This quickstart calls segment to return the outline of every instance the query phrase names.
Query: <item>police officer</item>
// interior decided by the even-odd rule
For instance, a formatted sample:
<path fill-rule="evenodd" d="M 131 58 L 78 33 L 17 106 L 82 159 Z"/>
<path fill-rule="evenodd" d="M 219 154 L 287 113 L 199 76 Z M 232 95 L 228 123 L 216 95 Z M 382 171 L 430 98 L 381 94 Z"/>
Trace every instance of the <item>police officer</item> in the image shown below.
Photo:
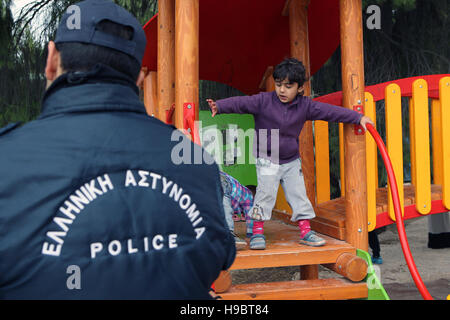
<path fill-rule="evenodd" d="M 230 267 L 236 255 L 234 241 L 227 229 L 224 216 L 218 167 L 210 161 L 201 164 L 179 163 L 172 149 L 181 142 L 189 146 L 195 155 L 201 148 L 177 134 L 176 129 L 146 115 L 144 106 L 139 99 L 138 85 L 142 82 L 141 62 L 146 48 L 145 34 L 137 20 L 126 10 L 107 0 L 88 0 L 69 7 L 61 20 L 55 39 L 48 44 L 48 56 L 45 72 L 47 84 L 40 117 L 22 126 L 15 124 L 3 128 L 0 134 L 0 299 L 208 299 L 211 285 L 221 271 Z"/>

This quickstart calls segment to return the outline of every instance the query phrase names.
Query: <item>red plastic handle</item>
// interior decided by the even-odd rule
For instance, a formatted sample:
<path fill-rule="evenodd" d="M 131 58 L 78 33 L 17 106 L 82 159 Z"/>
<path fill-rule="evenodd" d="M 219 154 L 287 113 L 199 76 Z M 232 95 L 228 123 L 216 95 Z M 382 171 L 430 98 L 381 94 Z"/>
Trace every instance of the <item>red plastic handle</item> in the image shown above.
<path fill-rule="evenodd" d="M 412 277 L 420 293 L 425 300 L 433 300 L 433 299 L 424 284 L 421 278 L 416 266 L 410 250 L 405 230 L 401 211 L 401 207 L 398 193 L 398 189 L 393 168 L 384 143 L 375 128 L 370 124 L 366 124 L 366 127 L 373 137 L 377 145 L 384 162 L 387 171 L 391 192 L 396 219 L 396 223 L 400 241 L 403 253 Z"/>

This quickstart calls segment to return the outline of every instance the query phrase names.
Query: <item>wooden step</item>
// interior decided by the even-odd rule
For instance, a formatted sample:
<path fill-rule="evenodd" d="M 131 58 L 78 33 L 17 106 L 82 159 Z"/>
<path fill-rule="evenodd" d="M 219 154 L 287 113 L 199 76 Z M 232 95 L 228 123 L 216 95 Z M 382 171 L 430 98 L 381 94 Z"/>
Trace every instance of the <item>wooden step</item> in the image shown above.
<path fill-rule="evenodd" d="M 238 251 L 235 261 L 231 267 L 230 270 L 273 267 L 294 266 L 334 263 L 341 254 L 346 253 L 356 254 L 356 249 L 346 242 L 342 241 L 320 234 L 327 242 L 323 247 L 310 247 L 299 243 L 299 228 L 276 220 L 271 220 L 264 223 L 264 234 L 266 238 L 266 250 L 247 250 Z M 235 231 L 241 238 L 245 239 L 245 222 L 237 222 L 235 225 Z"/>
<path fill-rule="evenodd" d="M 354 283 L 345 279 L 319 279 L 315 280 L 304 280 L 280 282 L 263 283 L 257 284 L 241 284 L 232 286 L 226 293 L 221 293 L 220 296 L 225 300 L 334 300 L 349 299 L 366 298 L 368 295 L 368 290 L 365 282 L 359 283 Z"/>

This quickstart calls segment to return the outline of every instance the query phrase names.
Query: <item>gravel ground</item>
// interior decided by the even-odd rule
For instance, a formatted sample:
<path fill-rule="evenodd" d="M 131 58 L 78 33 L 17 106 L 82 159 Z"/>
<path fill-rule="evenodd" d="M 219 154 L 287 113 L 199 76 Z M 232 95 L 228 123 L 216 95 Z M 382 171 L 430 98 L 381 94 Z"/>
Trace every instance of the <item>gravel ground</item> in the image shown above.
<path fill-rule="evenodd" d="M 445 299 L 450 295 L 450 248 L 436 249 L 431 249 L 427 247 L 428 237 L 428 217 L 422 217 L 405 221 L 405 228 L 411 252 L 420 275 L 428 290 L 433 297 L 440 300 Z M 400 300 L 418 300 L 422 299 L 409 272 L 398 237 L 397 229 L 395 225 L 387 226 L 387 230 L 379 235 L 383 264 L 379 265 L 380 269 L 381 281 L 391 299 Z"/>

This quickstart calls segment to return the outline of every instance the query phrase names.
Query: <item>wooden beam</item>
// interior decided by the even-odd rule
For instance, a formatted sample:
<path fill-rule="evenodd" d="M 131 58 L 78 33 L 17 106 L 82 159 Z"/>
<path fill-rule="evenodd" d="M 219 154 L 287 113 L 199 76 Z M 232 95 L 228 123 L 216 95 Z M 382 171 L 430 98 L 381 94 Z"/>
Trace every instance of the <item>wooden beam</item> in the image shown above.
<path fill-rule="evenodd" d="M 166 122 L 166 114 L 171 107 L 175 102 L 175 0 L 158 0 L 158 43 L 157 66 L 158 70 L 159 70 L 157 79 L 158 87 L 157 95 L 158 105 L 155 116 L 162 121 Z"/>
<path fill-rule="evenodd" d="M 303 62 L 306 70 L 307 79 L 309 79 L 310 72 L 309 42 L 308 35 L 308 19 L 307 8 L 308 0 L 290 0 L 289 12 L 291 52 L 291 56 L 296 58 Z M 299 149 L 302 162 L 302 170 L 304 175 L 305 185 L 308 197 L 314 207 L 315 203 L 315 192 L 314 159 L 312 125 L 312 121 L 307 121 L 305 124 L 299 137 L 300 145 Z M 311 91 L 309 80 L 304 83 L 304 96 L 310 96 Z"/>
<path fill-rule="evenodd" d="M 175 13 L 176 20 L 175 21 L 175 82 L 176 89 L 175 98 L 175 126 L 181 130 L 184 126 L 183 107 L 185 103 L 190 103 L 194 105 L 196 111 L 195 120 L 198 120 L 199 88 L 199 0 L 176 0 Z"/>
<path fill-rule="evenodd" d="M 366 283 L 353 283 L 344 279 L 319 279 L 317 280 L 307 280 L 280 282 L 263 283 L 253 284 L 244 284 L 232 286 L 227 292 L 219 295 L 225 300 L 337 300 L 346 299 L 367 298 L 368 290 Z"/>
<path fill-rule="evenodd" d="M 346 232 L 346 241 L 359 249 L 368 251 L 368 232 L 366 174 L 365 136 L 354 134 L 354 125 L 346 124 L 344 128 L 345 166 Z M 340 0 L 340 22 L 342 69 L 343 107 L 351 109 L 356 105 L 364 105 L 364 69 L 363 46 L 362 11 L 362 5 L 361 0 Z"/>
<path fill-rule="evenodd" d="M 143 85 L 144 99 L 144 104 L 148 115 L 151 116 L 156 116 L 157 106 L 158 102 L 157 95 L 157 73 L 155 72 L 149 72 L 144 79 Z"/>
<path fill-rule="evenodd" d="M 305 67 L 307 80 L 304 85 L 304 96 L 310 96 L 311 92 L 311 87 L 309 79 L 310 71 L 309 43 L 308 32 L 308 8 L 309 0 L 290 0 L 288 4 L 289 8 L 289 22 L 290 30 L 291 56 L 296 58 L 303 62 Z M 315 185 L 313 137 L 312 121 L 306 121 L 299 138 L 299 150 L 302 163 L 302 170 L 304 177 L 305 186 L 307 195 L 313 206 L 315 206 Z M 318 279 L 318 265 L 301 266 L 301 275 L 302 279 Z"/>
<path fill-rule="evenodd" d="M 303 265 L 305 266 L 300 266 L 300 279 L 303 280 L 310 280 L 317 279 L 319 278 L 319 274 L 318 265 Z"/>
<path fill-rule="evenodd" d="M 334 271 L 352 281 L 357 282 L 361 281 L 367 276 L 368 266 L 365 260 L 353 254 L 347 253 L 343 253 L 337 259 L 336 263 L 332 264 L 323 264 L 323 266 L 329 269 Z"/>
<path fill-rule="evenodd" d="M 268 66 L 261 80 L 259 87 L 259 89 L 267 91 L 273 91 L 275 88 L 275 86 L 272 74 L 274 69 L 273 66 Z"/>
<path fill-rule="evenodd" d="M 292 0 L 286 0 L 284 6 L 282 10 L 282 16 L 289 16 L 289 9 L 290 1 Z"/>
<path fill-rule="evenodd" d="M 284 16 L 289 16 L 289 8 L 291 0 L 286 0 L 283 8 L 282 11 L 281 15 Z M 301 0 L 305 6 L 309 6 L 310 2 L 310 0 Z"/>

